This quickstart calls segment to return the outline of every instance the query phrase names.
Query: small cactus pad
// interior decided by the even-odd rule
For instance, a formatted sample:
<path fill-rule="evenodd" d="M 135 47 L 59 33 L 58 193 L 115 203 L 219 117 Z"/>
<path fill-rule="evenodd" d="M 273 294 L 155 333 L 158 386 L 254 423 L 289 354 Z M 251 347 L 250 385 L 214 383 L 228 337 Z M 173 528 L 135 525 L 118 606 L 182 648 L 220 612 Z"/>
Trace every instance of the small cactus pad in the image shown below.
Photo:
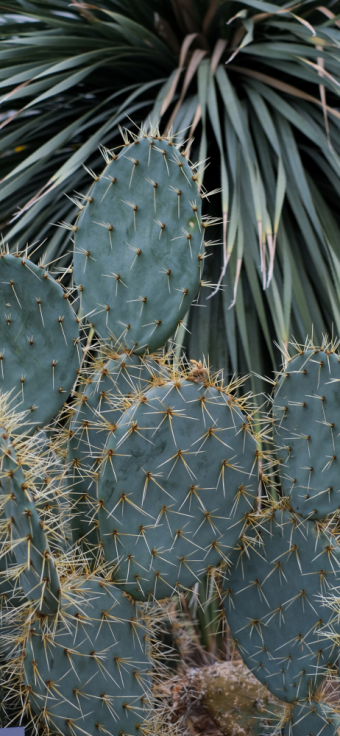
<path fill-rule="evenodd" d="M 108 733 L 113 735 L 138 733 L 147 711 L 150 682 L 144 637 L 146 630 L 143 619 L 137 617 L 135 606 L 121 591 L 98 578 L 74 580 L 62 601 L 58 619 L 51 628 L 44 619 L 36 620 L 31 627 L 26 641 L 24 662 L 26 687 L 32 710 L 40 716 L 39 722 L 46 727 L 46 732 L 58 733 L 70 736 L 81 733 L 91 736 L 97 733 Z"/>
<path fill-rule="evenodd" d="M 290 360 L 280 376 L 274 395 L 274 411 L 277 445 L 282 444 L 279 453 L 281 459 L 280 476 L 284 495 L 289 495 L 292 509 L 305 517 L 321 519 L 340 509 L 340 382 L 340 369 L 339 356 L 333 352 L 320 349 L 308 349 Z"/>
<path fill-rule="evenodd" d="M 246 513 L 252 511 L 257 492 L 257 446 L 249 425 L 236 399 L 216 387 L 183 379 L 170 382 L 152 389 L 123 415 L 114 434 L 110 436 L 105 450 L 101 473 L 98 484 L 99 528 L 106 561 L 115 563 L 114 580 L 137 599 L 152 597 L 159 599 L 171 595 L 177 590 L 186 590 L 222 559 L 226 559 L 242 530 Z"/>
<path fill-rule="evenodd" d="M 101 176 L 96 179 L 75 226 L 74 274 L 86 316 L 103 338 L 113 335 L 130 350 L 143 353 L 148 349 L 153 352 L 163 345 L 180 324 L 199 288 L 204 246 L 204 228 L 201 222 L 201 201 L 194 175 L 187 161 L 169 139 L 143 137 L 124 147 L 118 156 L 113 156 Z"/>
<path fill-rule="evenodd" d="M 328 666 L 332 666 L 338 657 L 338 650 L 322 633 L 323 627 L 329 623 L 330 614 L 324 603 L 324 595 L 336 584 L 340 560 L 340 550 L 335 536 L 324 532 L 320 524 L 297 517 L 289 511 L 280 508 L 269 512 L 259 521 L 258 534 L 264 545 L 259 546 L 246 529 L 244 538 L 230 557 L 232 565 L 229 579 L 225 582 L 224 599 L 225 611 L 232 635 L 237 643 L 243 659 L 256 677 L 277 697 L 288 702 L 309 697 L 310 693 L 315 691 L 324 676 Z"/>
<path fill-rule="evenodd" d="M 150 387 L 152 378 L 158 379 L 158 367 L 155 363 L 153 372 L 151 360 L 146 360 L 132 354 L 124 353 L 96 367 L 96 371 L 87 375 L 73 406 L 74 412 L 69 433 L 68 453 L 69 473 L 72 484 L 70 494 L 73 505 L 73 513 L 71 520 L 74 542 L 84 538 L 87 544 L 98 545 L 97 523 L 93 507 L 96 502 L 96 493 L 97 479 L 96 475 L 99 471 L 104 448 L 110 435 L 116 430 L 117 422 L 125 408 L 124 401 L 138 392 L 143 392 Z"/>
<path fill-rule="evenodd" d="M 296 704 L 291 711 L 288 719 L 285 723 L 284 732 L 288 736 L 338 736 L 340 727 L 340 714 L 334 710 L 331 706 L 326 703 L 312 700 Z"/>
<path fill-rule="evenodd" d="M 76 317 L 63 289 L 44 268 L 40 268 L 23 256 L 16 256 L 0 253 L 0 393 L 11 391 L 14 404 L 29 412 L 26 423 L 21 426 L 21 431 L 27 432 L 29 427 L 45 426 L 58 412 L 67 398 L 76 379 L 76 372 L 78 364 L 77 342 L 79 333 Z"/>
<path fill-rule="evenodd" d="M 20 582 L 28 600 L 33 601 L 42 613 L 53 613 L 57 611 L 59 603 L 60 586 L 58 576 L 45 534 L 44 524 L 40 519 L 31 495 L 26 483 L 22 469 L 17 459 L 15 451 L 5 430 L 0 428 L 0 492 L 4 499 L 4 513 L 7 521 L 6 528 L 9 543 L 8 547 L 11 557 L 13 551 L 18 566 L 21 566 Z"/>

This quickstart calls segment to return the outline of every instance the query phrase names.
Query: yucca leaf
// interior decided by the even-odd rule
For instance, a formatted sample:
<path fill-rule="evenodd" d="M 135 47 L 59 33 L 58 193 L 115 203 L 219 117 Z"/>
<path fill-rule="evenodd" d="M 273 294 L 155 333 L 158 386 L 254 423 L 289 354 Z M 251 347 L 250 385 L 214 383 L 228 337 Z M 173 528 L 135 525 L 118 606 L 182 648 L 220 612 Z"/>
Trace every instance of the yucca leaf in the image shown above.
<path fill-rule="evenodd" d="M 278 366 L 279 357 L 273 341 L 286 343 L 293 331 L 300 342 L 311 329 L 320 341 L 325 332 L 340 328 L 340 217 L 337 204 L 340 191 L 340 30 L 334 9 L 304 0 L 297 7 L 259 0 L 103 0 L 99 6 L 73 3 L 63 0 L 6 0 L 1 6 L 0 92 L 3 101 L 0 110 L 0 216 L 4 231 L 15 243 L 47 236 L 44 248 L 55 257 L 68 253 L 73 244 L 63 232 L 48 223 L 73 216 L 71 203 L 63 198 L 63 191 L 87 186 L 83 163 L 99 167 L 98 144 L 118 144 L 117 123 L 130 126 L 129 116 L 154 125 L 162 114 L 161 130 L 187 128 L 185 136 L 195 138 L 186 154 L 200 162 L 199 178 L 206 190 L 221 190 L 221 194 L 210 199 L 209 210 L 223 223 L 209 235 L 216 245 L 207 247 L 203 282 L 210 282 L 211 288 L 203 288 L 179 338 L 194 358 L 211 355 L 217 368 L 224 367 L 227 372 L 266 374 Z M 221 290 L 208 299 L 220 281 Z M 253 377 L 253 387 L 260 388 L 259 379 Z"/>

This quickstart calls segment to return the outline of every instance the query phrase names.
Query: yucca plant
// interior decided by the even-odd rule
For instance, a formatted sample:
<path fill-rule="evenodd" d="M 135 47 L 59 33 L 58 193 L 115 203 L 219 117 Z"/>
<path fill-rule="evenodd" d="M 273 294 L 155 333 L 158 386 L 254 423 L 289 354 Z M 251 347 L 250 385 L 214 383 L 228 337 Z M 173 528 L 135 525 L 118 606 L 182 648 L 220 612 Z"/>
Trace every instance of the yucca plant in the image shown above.
<path fill-rule="evenodd" d="M 279 356 L 273 343 L 286 344 L 292 332 L 300 342 L 313 330 L 316 341 L 327 331 L 337 333 L 340 328 L 340 238 L 338 200 L 340 189 L 340 36 L 339 3 L 332 1 L 321 7 L 313 0 L 293 4 L 258 0 L 101 0 L 99 4 L 65 0 L 6 0 L 1 2 L 0 99 L 0 154 L 1 158 L 0 221 L 11 248 L 45 240 L 38 253 L 46 263 L 64 256 L 58 263 L 64 265 L 72 248 L 71 233 L 51 224 L 73 220 L 75 209 L 71 194 L 85 183 L 83 165 L 99 167 L 98 145 L 118 146 L 118 126 L 160 121 L 161 132 L 185 130 L 188 141 L 186 155 L 201 162 L 198 171 L 202 187 L 221 191 L 209 205 L 221 222 L 213 237 L 214 247 L 208 247 L 204 280 L 211 288 L 201 290 L 197 307 L 188 313 L 180 340 L 197 355 L 209 355 L 214 368 L 225 367 L 227 372 L 265 374 L 278 366 Z"/>

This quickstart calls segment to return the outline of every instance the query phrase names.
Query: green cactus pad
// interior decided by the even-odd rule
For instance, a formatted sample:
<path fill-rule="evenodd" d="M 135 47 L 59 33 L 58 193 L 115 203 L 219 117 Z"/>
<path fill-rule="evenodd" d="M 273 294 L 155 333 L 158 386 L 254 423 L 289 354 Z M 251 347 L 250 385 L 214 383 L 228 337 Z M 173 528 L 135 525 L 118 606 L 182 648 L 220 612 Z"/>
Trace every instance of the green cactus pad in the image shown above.
<path fill-rule="evenodd" d="M 325 533 L 317 522 L 307 521 L 286 510 L 278 509 L 259 519 L 259 535 L 263 542 L 263 546 L 256 545 L 251 533 L 246 530 L 247 542 L 241 542 L 230 557 L 232 565 L 229 578 L 225 583 L 225 611 L 232 635 L 238 645 L 243 659 L 256 677 L 277 697 L 288 702 L 305 698 L 318 687 L 329 665 L 337 660 L 338 650 L 322 633 L 323 626 L 328 624 L 330 615 L 324 604 L 324 595 L 336 584 L 340 563 L 340 549 L 335 536 Z"/>
<path fill-rule="evenodd" d="M 39 267 L 23 256 L 16 256 L 0 253 L 0 393 L 12 391 L 13 405 L 30 412 L 26 422 L 20 429 L 27 433 L 28 429 L 47 424 L 58 412 L 67 398 L 76 379 L 76 372 L 78 365 L 77 341 L 79 333 L 76 317 L 63 289 L 50 275 L 46 270 Z"/>
<path fill-rule="evenodd" d="M 94 509 L 96 502 L 96 493 L 97 477 L 104 448 L 110 435 L 114 432 L 124 407 L 124 399 L 131 397 L 138 391 L 143 392 L 150 388 L 151 378 L 158 379 L 159 371 L 157 364 L 152 365 L 151 361 L 143 359 L 135 355 L 123 354 L 104 363 L 85 379 L 81 392 L 74 405 L 74 413 L 69 434 L 68 452 L 69 474 L 71 482 L 70 496 L 73 510 L 71 521 L 74 542 L 83 538 L 88 545 L 98 546 L 99 540 L 97 528 L 98 524 Z"/>
<path fill-rule="evenodd" d="M 340 382 L 340 369 L 339 356 L 333 352 L 320 349 L 305 350 L 291 359 L 280 377 L 275 391 L 273 412 L 276 420 L 276 442 L 284 447 L 279 452 L 281 460 L 280 477 L 284 495 L 289 495 L 292 509 L 305 517 L 321 519 L 340 509 Z"/>
<path fill-rule="evenodd" d="M 51 629 L 45 620 L 36 621 L 31 627 L 25 646 L 26 653 L 24 661 L 26 686 L 33 711 L 40 716 L 40 725 L 47 725 L 50 731 L 69 736 L 80 733 L 91 735 L 102 732 L 115 735 L 137 733 L 148 711 L 147 704 L 150 685 L 149 663 L 145 651 L 144 635 L 146 630 L 142 619 L 137 617 L 135 606 L 120 590 L 97 578 L 74 580 L 72 586 L 61 602 L 61 611 L 57 621 Z"/>
<path fill-rule="evenodd" d="M 311 702 L 299 703 L 295 705 L 291 712 L 289 719 L 285 724 L 285 729 L 284 733 L 288 736 L 338 736 L 340 725 L 340 714 L 334 711 L 331 706 L 323 702 L 319 702 L 312 700 Z"/>
<path fill-rule="evenodd" d="M 31 452 L 23 466 L 26 482 L 32 495 L 39 517 L 49 529 L 49 543 L 53 555 L 58 555 L 69 550 L 72 539 L 70 523 L 71 516 L 70 501 L 71 503 L 66 467 L 62 462 L 56 451 L 57 447 L 53 435 L 48 437 L 45 431 L 39 430 L 30 440 Z"/>
<path fill-rule="evenodd" d="M 180 324 L 199 288 L 204 245 L 204 229 L 201 224 L 201 200 L 196 182 L 188 162 L 171 142 L 165 139 L 145 137 L 137 140 L 135 144 L 124 146 L 119 155 L 107 165 L 103 173 L 95 182 L 77 221 L 75 237 L 74 274 L 80 293 L 84 312 L 102 337 L 113 335 L 130 350 L 143 353 L 148 349 L 151 353 L 163 346 Z"/>
<path fill-rule="evenodd" d="M 4 511 L 7 520 L 9 541 L 8 550 L 11 558 L 13 552 L 16 559 L 17 565 L 22 567 L 20 575 L 20 583 L 28 600 L 32 601 L 42 613 L 54 613 L 58 610 L 60 589 L 59 579 L 44 531 L 44 524 L 40 519 L 14 449 L 5 430 L 0 428 L 0 494 L 5 496 Z"/>
<path fill-rule="evenodd" d="M 115 581 L 137 599 L 166 597 L 178 590 L 186 590 L 222 559 L 226 559 L 242 530 L 245 514 L 252 510 L 257 493 L 256 443 L 250 432 L 249 425 L 236 400 L 216 387 L 182 379 L 153 388 L 123 415 L 114 434 L 108 441 L 98 485 L 99 528 L 106 561 L 118 565 L 113 571 Z"/>

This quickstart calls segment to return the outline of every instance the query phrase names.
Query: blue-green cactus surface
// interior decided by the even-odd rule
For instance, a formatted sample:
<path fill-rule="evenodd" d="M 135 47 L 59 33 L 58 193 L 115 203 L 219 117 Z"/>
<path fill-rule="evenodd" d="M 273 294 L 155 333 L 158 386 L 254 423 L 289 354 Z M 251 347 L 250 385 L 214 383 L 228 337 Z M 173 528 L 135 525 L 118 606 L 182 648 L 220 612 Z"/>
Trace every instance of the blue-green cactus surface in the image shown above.
<path fill-rule="evenodd" d="M 179 379 L 152 389 L 121 417 L 114 435 L 110 436 L 105 449 L 103 465 L 98 484 L 98 511 L 99 529 L 106 561 L 117 566 L 113 568 L 114 581 L 138 599 L 167 597 L 179 590 L 186 590 L 223 559 L 227 558 L 243 528 L 246 513 L 252 511 L 257 494 L 257 445 L 246 418 L 235 399 L 214 386 Z"/>
<path fill-rule="evenodd" d="M 286 723 L 284 733 L 288 736 L 338 736 L 340 725 L 340 715 L 328 704 L 321 701 L 312 700 L 311 701 L 303 702 L 295 705 L 291 712 L 289 719 Z"/>
<path fill-rule="evenodd" d="M 69 432 L 68 453 L 69 475 L 71 484 L 70 495 L 72 506 L 71 524 L 74 542 L 81 540 L 89 547 L 99 545 L 98 524 L 96 509 L 97 501 L 96 490 L 104 448 L 110 435 L 114 433 L 119 419 L 134 395 L 145 392 L 153 383 L 160 380 L 166 369 L 161 368 L 154 361 L 131 354 L 124 353 L 100 364 L 94 361 L 94 371 L 90 369 L 80 388 L 80 393 L 74 401 L 72 421 Z"/>
<path fill-rule="evenodd" d="M 188 163 L 170 140 L 145 136 L 122 148 L 93 184 L 76 224 L 74 260 L 74 277 L 80 293 L 83 310 L 101 337 L 114 336 L 130 350 L 142 353 L 157 350 L 176 331 L 199 288 L 204 247 L 204 227 L 201 222 L 201 201 L 196 179 Z"/>
<path fill-rule="evenodd" d="M 340 509 L 340 370 L 339 356 L 335 352 L 316 348 L 304 350 L 289 361 L 279 378 L 274 395 L 273 415 L 275 419 L 276 441 L 280 458 L 280 478 L 284 495 L 289 495 L 292 508 L 304 517 L 321 519 Z"/>
<path fill-rule="evenodd" d="M 25 480 L 33 500 L 40 519 L 49 528 L 49 543 L 53 555 L 59 555 L 68 552 L 72 539 L 70 522 L 73 517 L 72 501 L 67 474 L 67 469 L 59 456 L 61 448 L 55 446 L 53 440 L 53 434 L 49 437 L 44 430 L 39 430 L 29 441 L 32 450 L 23 459 L 22 468 L 25 475 Z"/>
<path fill-rule="evenodd" d="M 77 377 L 77 369 L 79 365 L 77 346 L 79 335 L 79 329 L 74 312 L 61 285 L 43 268 L 37 266 L 24 256 L 17 256 L 0 253 L 0 393 L 12 392 L 13 406 L 17 406 L 20 411 L 28 410 L 27 420 L 21 427 L 20 431 L 27 432 L 50 422 L 61 408 L 68 397 Z"/>
<path fill-rule="evenodd" d="M 276 696 L 284 701 L 292 702 L 296 699 L 303 699 L 314 693 L 324 676 L 328 666 L 333 666 L 338 656 L 338 649 L 324 636 L 324 629 L 333 615 L 324 604 L 326 595 L 338 582 L 340 561 L 340 549 L 336 536 L 330 532 L 326 533 L 318 523 L 302 519 L 289 511 L 279 508 L 267 514 L 267 518 L 261 519 L 258 528 L 262 546 L 257 543 L 250 530 L 246 530 L 247 541 L 239 543 L 230 557 L 231 567 L 229 578 L 225 581 L 224 600 L 225 611 L 233 638 L 237 641 L 242 657 L 255 676 Z"/>
<path fill-rule="evenodd" d="M 17 459 L 15 450 L 5 429 L 0 427 L 0 493 L 5 499 L 4 512 L 7 522 L 7 539 L 5 545 L 10 554 L 9 565 L 13 554 L 20 569 L 20 583 L 28 600 L 33 602 L 41 613 L 52 614 L 58 610 L 60 594 L 60 586 L 59 579 L 44 530 L 44 523 L 40 518 L 29 490 L 20 464 Z"/>
<path fill-rule="evenodd" d="M 31 626 L 26 641 L 24 662 L 26 687 L 33 712 L 40 716 L 40 725 L 47 725 L 52 732 L 72 736 L 76 733 L 84 733 L 90 736 L 97 733 L 124 734 L 138 733 L 144 719 L 148 714 L 148 700 L 150 693 L 150 665 L 145 651 L 147 646 L 144 635 L 147 630 L 142 619 L 137 615 L 135 606 L 124 593 L 98 577 L 74 579 L 72 585 L 62 598 L 59 617 L 51 625 L 43 619 L 36 620 Z"/>

